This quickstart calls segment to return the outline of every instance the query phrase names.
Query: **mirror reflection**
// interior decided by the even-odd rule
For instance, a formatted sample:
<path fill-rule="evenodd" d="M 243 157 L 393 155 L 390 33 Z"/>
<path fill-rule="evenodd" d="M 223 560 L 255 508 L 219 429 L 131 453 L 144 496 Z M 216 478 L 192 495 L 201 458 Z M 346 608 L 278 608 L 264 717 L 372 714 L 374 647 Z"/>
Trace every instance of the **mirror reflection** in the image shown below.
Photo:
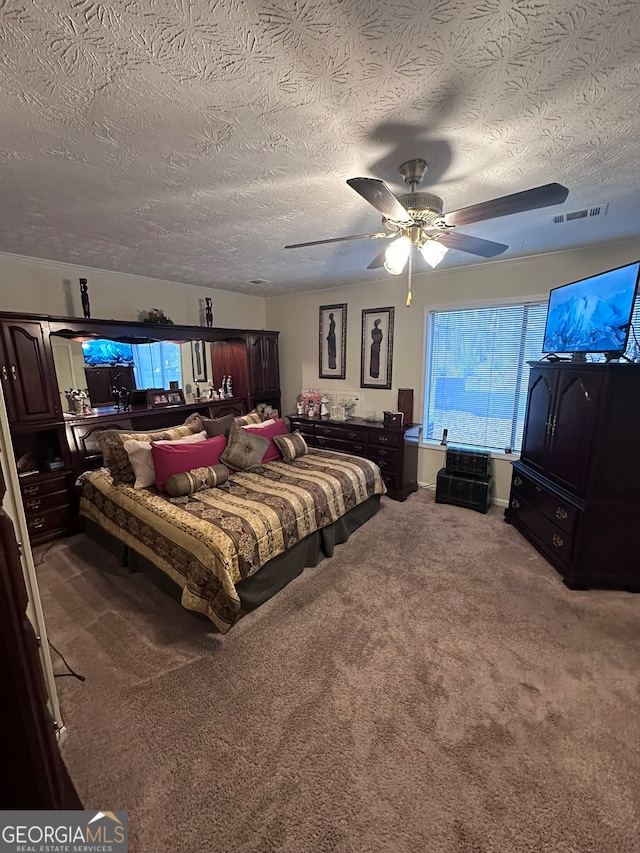
<path fill-rule="evenodd" d="M 138 344 L 123 343 L 105 339 L 78 341 L 52 335 L 51 341 L 59 393 L 63 412 L 73 413 L 66 393 L 72 389 L 86 391 L 90 408 L 114 407 L 113 388 L 130 391 L 153 389 L 182 389 L 186 402 L 193 402 L 198 390 L 203 397 L 208 394 L 211 371 L 210 343 L 201 341 L 178 342 L 162 341 Z"/>

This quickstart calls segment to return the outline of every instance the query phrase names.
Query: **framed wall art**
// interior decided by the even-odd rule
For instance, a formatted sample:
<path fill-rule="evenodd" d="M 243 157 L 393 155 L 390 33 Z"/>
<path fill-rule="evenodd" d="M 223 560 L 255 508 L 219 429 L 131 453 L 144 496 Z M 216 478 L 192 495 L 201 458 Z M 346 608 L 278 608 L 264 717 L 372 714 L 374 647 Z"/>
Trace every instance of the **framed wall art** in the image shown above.
<path fill-rule="evenodd" d="M 360 387 L 369 388 L 390 389 L 392 385 L 392 363 L 394 320 L 394 306 L 372 309 L 362 309 L 362 333 L 361 378 Z"/>
<path fill-rule="evenodd" d="M 346 371 L 346 337 L 347 303 L 340 304 L 320 306 L 319 313 L 319 378 L 345 379 Z"/>
<path fill-rule="evenodd" d="M 206 359 L 207 351 L 206 342 L 198 340 L 191 340 L 191 347 L 193 375 L 194 383 L 206 383 L 208 380 Z"/>

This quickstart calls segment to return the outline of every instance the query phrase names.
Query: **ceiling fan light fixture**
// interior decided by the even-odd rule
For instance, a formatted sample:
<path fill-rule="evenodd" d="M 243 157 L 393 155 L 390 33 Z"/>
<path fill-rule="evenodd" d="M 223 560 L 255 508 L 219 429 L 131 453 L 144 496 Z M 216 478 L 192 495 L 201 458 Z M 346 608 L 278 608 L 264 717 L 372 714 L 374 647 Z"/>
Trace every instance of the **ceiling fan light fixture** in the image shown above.
<path fill-rule="evenodd" d="M 430 238 L 425 244 L 420 247 L 420 250 L 424 258 L 429 265 L 434 268 L 440 263 L 448 252 L 448 248 L 443 245 L 439 242 Z"/>
<path fill-rule="evenodd" d="M 390 243 L 385 252 L 385 257 L 384 268 L 390 273 L 394 275 L 401 275 L 408 260 L 412 245 L 408 236 L 403 236 Z"/>

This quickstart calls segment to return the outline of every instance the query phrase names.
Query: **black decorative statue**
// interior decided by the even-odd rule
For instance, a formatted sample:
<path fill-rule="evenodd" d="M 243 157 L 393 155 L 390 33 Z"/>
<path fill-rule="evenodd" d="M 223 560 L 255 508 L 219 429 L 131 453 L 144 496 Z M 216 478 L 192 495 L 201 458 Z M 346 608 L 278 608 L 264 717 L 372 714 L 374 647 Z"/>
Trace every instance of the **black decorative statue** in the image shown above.
<path fill-rule="evenodd" d="M 80 278 L 79 281 L 80 283 L 81 299 L 83 310 L 84 318 L 89 319 L 90 317 L 90 305 L 88 292 L 87 279 L 85 278 Z"/>
<path fill-rule="evenodd" d="M 206 323 L 207 327 L 213 327 L 213 316 L 212 299 L 208 297 L 205 300 L 206 307 L 205 310 Z"/>

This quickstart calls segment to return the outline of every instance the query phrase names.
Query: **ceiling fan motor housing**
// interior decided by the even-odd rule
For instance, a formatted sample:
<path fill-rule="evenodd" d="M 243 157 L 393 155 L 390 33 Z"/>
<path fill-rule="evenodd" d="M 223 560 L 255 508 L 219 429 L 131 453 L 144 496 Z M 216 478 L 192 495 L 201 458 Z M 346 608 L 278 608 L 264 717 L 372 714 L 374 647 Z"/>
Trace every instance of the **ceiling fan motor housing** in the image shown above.
<path fill-rule="evenodd" d="M 413 224 L 428 228 L 436 228 L 438 220 L 442 220 L 443 214 L 443 200 L 437 196 L 424 192 L 416 192 L 398 196 L 398 200 L 411 216 Z M 390 219 L 383 218 L 383 224 L 392 231 L 399 231 L 407 227 L 407 223 L 396 222 Z"/>

